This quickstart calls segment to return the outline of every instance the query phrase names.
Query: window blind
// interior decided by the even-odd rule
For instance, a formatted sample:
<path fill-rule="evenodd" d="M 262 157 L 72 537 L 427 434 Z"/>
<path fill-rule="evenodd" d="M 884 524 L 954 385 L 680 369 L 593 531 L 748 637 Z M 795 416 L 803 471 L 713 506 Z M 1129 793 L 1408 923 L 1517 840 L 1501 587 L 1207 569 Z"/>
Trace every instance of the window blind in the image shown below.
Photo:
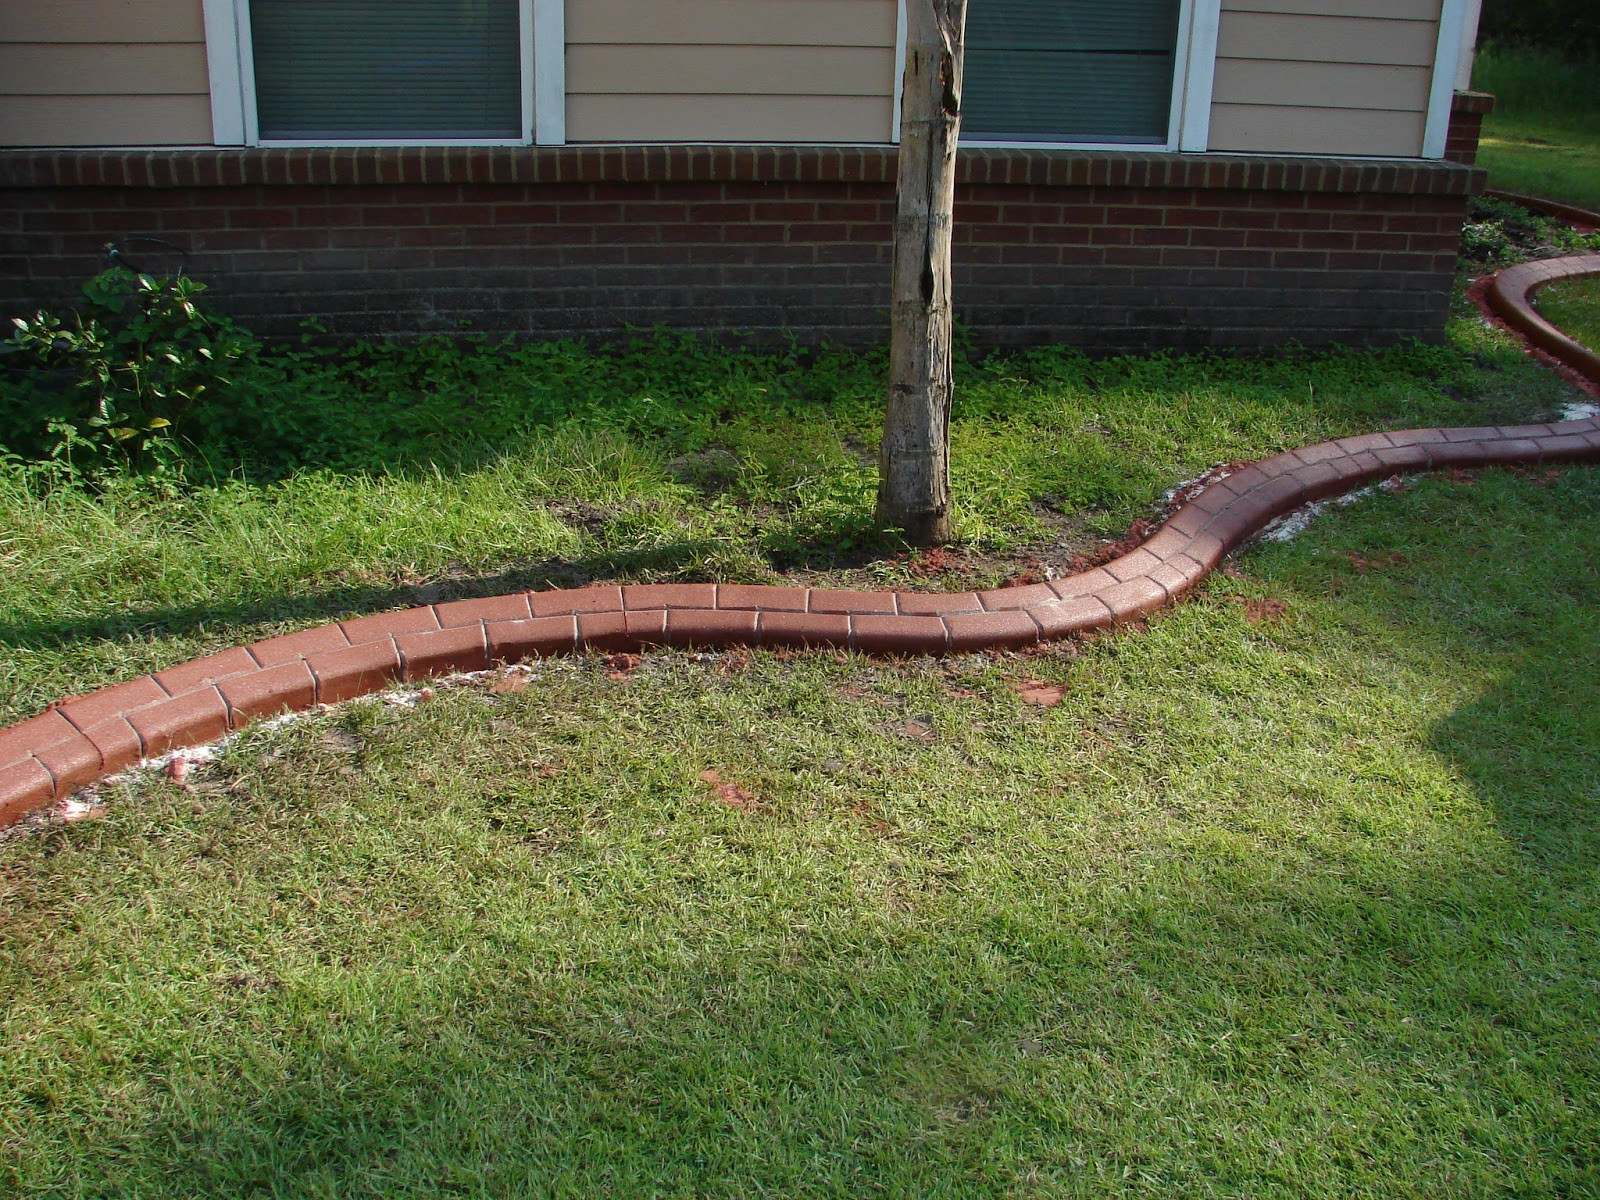
<path fill-rule="evenodd" d="M 250 0 L 259 136 L 267 140 L 417 139 L 522 138 L 519 0 Z"/>
<path fill-rule="evenodd" d="M 1176 54 L 1180 0 L 975 0 L 968 9 L 964 74 L 962 133 L 965 138 L 1006 141 L 1058 141 L 1162 144 L 1167 141 Z"/>

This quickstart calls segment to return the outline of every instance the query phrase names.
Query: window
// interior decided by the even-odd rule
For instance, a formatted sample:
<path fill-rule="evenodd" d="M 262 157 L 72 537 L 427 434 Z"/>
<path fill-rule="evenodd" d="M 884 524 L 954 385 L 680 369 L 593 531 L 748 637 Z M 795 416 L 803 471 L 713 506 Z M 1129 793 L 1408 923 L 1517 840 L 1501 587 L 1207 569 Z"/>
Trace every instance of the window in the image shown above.
<path fill-rule="evenodd" d="M 237 24 L 241 139 L 248 142 L 330 143 L 525 142 L 532 139 L 531 0 L 235 0 L 233 12 L 219 14 L 217 40 L 226 37 L 223 24 Z M 208 0 L 208 34 L 220 3 Z"/>
<path fill-rule="evenodd" d="M 1173 141 L 1181 0 L 972 0 L 967 16 L 963 98 L 962 137 L 976 141 L 1069 143 L 1166 146 Z"/>

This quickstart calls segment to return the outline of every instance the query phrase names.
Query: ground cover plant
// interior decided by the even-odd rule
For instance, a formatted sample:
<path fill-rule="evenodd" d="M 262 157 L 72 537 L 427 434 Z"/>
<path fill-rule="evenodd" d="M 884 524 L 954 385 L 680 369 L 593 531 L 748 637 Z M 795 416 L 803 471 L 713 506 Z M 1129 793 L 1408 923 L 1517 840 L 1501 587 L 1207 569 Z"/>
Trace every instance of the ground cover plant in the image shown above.
<path fill-rule="evenodd" d="M 0 1191 L 31 1195 L 491 1196 L 1580 1195 L 1600 1190 L 1599 840 L 1598 473 L 1572 468 L 1407 481 L 1332 512 L 1294 543 L 1262 545 L 1147 629 L 1027 656 L 901 662 L 750 652 L 551 662 L 406 708 L 376 700 L 240 736 L 213 767 L 108 786 L 106 816 L 0 842 Z M 49 700 L 291 627 L 454 596 L 609 579 L 723 579 L 960 588 L 1056 569 L 1157 510 L 1161 490 L 1213 464 L 1372 428 L 1546 419 L 1581 398 L 1464 309 L 1445 346 L 1257 360 L 1150 358 L 1095 363 L 1061 350 L 962 362 L 953 443 L 961 541 L 939 554 L 911 555 L 869 529 L 881 359 L 844 353 L 752 355 L 653 338 L 610 355 L 570 347 L 300 349 L 244 364 L 236 412 L 190 413 L 191 440 L 164 475 L 65 476 L 44 451 L 0 466 L 0 722 L 28 716 Z M 260 380 L 304 383 L 274 411 Z"/>
<path fill-rule="evenodd" d="M 1600 210 L 1600 72 L 1593 61 L 1573 60 L 1554 50 L 1489 45 L 1480 50 L 1474 66 L 1473 87 L 1496 95 L 1495 110 L 1485 119 L 1478 163 L 1488 169 L 1491 187 L 1564 201 L 1591 210 Z"/>

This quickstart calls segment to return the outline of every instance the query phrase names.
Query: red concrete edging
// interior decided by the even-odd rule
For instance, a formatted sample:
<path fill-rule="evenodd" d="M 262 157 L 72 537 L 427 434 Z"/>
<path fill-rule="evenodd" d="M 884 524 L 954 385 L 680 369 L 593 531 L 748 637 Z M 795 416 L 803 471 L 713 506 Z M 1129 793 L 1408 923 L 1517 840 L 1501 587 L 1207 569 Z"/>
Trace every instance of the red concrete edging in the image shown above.
<path fill-rule="evenodd" d="M 0 828 L 110 773 L 184 746 L 206 743 L 260 718 L 339 701 L 430 676 L 588 650 L 638 650 L 661 646 L 844 648 L 868 653 L 935 654 L 1018 647 L 1132 621 L 1176 601 L 1218 565 L 1223 556 L 1276 518 L 1304 504 L 1405 471 L 1562 462 L 1600 462 L 1600 419 L 1519 426 L 1421 429 L 1373 433 L 1286 451 L 1227 474 L 1193 493 L 1143 544 L 1101 567 L 1046 583 L 972 593 L 868 592 L 727 584 L 609 585 L 454 601 L 342 621 L 235 648 L 49 706 L 44 713 L 0 732 Z M 1513 267 L 1494 282 L 1519 330 L 1549 329 L 1527 302 L 1528 291 L 1550 279 L 1600 273 L 1600 255 Z M 1582 354 L 1568 361 L 1600 384 L 1600 357 L 1555 333 Z"/>
<path fill-rule="evenodd" d="M 1600 355 L 1563 333 L 1542 316 L 1533 306 L 1532 297 L 1537 290 L 1560 280 L 1600 276 L 1600 255 L 1581 255 L 1523 263 L 1500 272 L 1491 280 L 1483 297 L 1494 313 L 1524 338 L 1576 371 L 1593 384 L 1600 384 Z"/>

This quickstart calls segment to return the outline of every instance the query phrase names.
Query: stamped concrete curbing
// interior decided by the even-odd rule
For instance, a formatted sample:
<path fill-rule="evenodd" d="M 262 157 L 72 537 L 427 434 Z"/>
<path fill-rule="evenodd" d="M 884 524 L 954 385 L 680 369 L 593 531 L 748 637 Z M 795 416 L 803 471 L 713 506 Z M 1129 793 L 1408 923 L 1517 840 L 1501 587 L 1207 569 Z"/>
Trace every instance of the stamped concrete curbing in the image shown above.
<path fill-rule="evenodd" d="M 1600 355 L 1564 334 L 1549 322 L 1532 305 L 1532 295 L 1541 288 L 1560 280 L 1600 276 L 1600 255 L 1582 255 L 1523 263 L 1500 272 L 1490 283 L 1484 297 L 1495 314 L 1522 336 L 1583 376 L 1593 384 L 1600 385 Z"/>
<path fill-rule="evenodd" d="M 1407 430 L 1358 436 L 1284 452 L 1229 474 L 1190 497 L 1142 545 L 1099 568 L 1047 583 L 975 593 L 935 594 L 707 584 L 603 586 L 454 601 L 329 624 L 236 648 L 51 705 L 43 714 L 0 732 L 0 828 L 100 777 L 179 747 L 205 743 L 260 718 L 353 698 L 404 681 L 553 654 L 679 646 L 829 647 L 888 654 L 937 654 L 1017 647 L 1135 620 L 1180 599 L 1234 548 L 1274 519 L 1309 501 L 1345 492 L 1400 471 L 1520 464 L 1600 462 L 1600 419 L 1519 426 Z M 1532 338 L 1536 327 L 1549 328 L 1526 301 L 1529 290 L 1557 278 L 1600 273 L 1600 255 L 1514 267 L 1497 279 L 1492 294 L 1502 297 L 1508 319 Z M 1580 352 L 1566 361 L 1600 383 L 1600 358 L 1551 329 L 1557 339 Z"/>

